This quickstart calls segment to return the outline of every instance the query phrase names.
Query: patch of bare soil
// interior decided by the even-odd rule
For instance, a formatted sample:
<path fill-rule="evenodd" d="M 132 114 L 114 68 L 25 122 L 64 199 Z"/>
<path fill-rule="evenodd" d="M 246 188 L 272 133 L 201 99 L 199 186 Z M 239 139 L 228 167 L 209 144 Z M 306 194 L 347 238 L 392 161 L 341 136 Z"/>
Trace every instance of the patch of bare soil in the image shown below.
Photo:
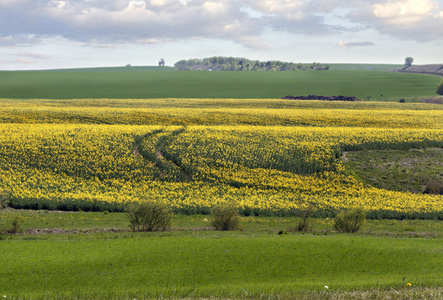
<path fill-rule="evenodd" d="M 76 229 L 72 230 L 54 229 L 50 229 L 46 228 L 47 229 L 28 229 L 24 231 L 27 234 L 69 234 L 90 233 L 111 232 L 125 232 L 129 231 L 125 229 L 116 229 L 112 228 L 108 229 L 103 229 L 83 230 Z"/>
<path fill-rule="evenodd" d="M 361 100 L 355 97 L 351 96 L 321 96 L 317 95 L 299 96 L 293 96 L 289 95 L 284 97 L 281 99 L 296 100 L 313 100 L 332 101 L 361 101 Z"/>

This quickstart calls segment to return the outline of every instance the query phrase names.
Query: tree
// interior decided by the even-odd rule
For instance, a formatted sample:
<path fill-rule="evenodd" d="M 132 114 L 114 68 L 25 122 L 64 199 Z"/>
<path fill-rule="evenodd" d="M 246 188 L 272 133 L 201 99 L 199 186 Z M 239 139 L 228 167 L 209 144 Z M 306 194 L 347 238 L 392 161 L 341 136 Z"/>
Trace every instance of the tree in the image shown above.
<path fill-rule="evenodd" d="M 414 59 L 411 57 L 407 57 L 406 56 L 404 65 L 407 67 L 411 66 Z"/>
<path fill-rule="evenodd" d="M 163 58 L 161 58 L 161 60 L 159 62 L 159 66 L 165 66 L 165 62 Z"/>
<path fill-rule="evenodd" d="M 437 89 L 437 93 L 440 95 L 443 95 L 443 81 L 438 85 Z"/>

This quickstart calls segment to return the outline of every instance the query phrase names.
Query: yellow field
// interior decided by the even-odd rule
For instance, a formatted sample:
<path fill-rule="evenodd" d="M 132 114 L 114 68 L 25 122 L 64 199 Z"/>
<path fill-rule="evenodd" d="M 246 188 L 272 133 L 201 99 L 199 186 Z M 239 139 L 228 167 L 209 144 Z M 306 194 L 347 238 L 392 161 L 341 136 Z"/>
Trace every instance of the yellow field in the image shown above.
<path fill-rule="evenodd" d="M 342 152 L 372 149 L 405 149 L 443 146 L 443 110 L 434 105 L 400 106 L 396 103 L 327 103 L 315 101 L 292 101 L 285 104 L 280 100 L 188 100 L 170 99 L 166 100 L 107 100 L 21 101 L 3 100 L 0 110 L 0 175 L 0 190 L 9 195 L 13 207 L 76 210 L 100 210 L 121 211 L 128 202 L 149 199 L 162 199 L 169 202 L 175 211 L 185 213 L 207 213 L 214 204 L 224 201 L 237 202 L 245 215 L 289 215 L 314 204 L 317 216 L 331 216 L 343 208 L 354 206 L 364 207 L 371 217 L 403 218 L 408 217 L 443 218 L 443 196 L 386 191 L 366 186 L 345 174 L 342 159 Z"/>

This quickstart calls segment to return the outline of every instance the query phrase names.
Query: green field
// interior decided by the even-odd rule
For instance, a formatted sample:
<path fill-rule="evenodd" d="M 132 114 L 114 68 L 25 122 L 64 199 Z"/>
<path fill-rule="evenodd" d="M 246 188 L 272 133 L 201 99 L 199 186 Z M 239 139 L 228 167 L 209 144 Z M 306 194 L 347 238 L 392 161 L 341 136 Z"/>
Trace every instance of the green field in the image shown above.
<path fill-rule="evenodd" d="M 150 296 L 191 296 L 208 297 L 212 295 L 244 297 L 248 295 L 275 294 L 315 291 L 324 291 L 327 285 L 331 291 L 378 288 L 401 288 L 405 276 L 412 285 L 420 287 L 437 287 L 443 285 L 443 261 L 439 249 L 442 240 L 430 239 L 405 239 L 373 238 L 346 236 L 304 236 L 294 235 L 272 236 L 223 236 L 209 234 L 189 237 L 136 235 L 128 238 L 111 236 L 103 239 L 90 239 L 87 235 L 82 238 L 43 241 L 14 242 L 2 241 L 2 268 L 0 281 L 3 294 L 27 298 L 52 297 L 124 298 Z"/>
<path fill-rule="evenodd" d="M 398 100 L 402 98 L 411 99 L 436 95 L 437 84 L 441 81 L 439 77 L 368 70 L 295 71 L 291 72 L 211 72 L 189 71 L 172 71 L 168 72 L 146 71 L 142 68 L 133 67 L 127 68 L 103 70 L 99 69 L 83 70 L 39 71 L 0 71 L 0 98 L 29 99 L 63 99 L 96 98 L 140 99 L 155 98 L 194 98 L 277 99 L 287 95 L 334 95 L 355 96 L 361 99 L 366 99 L 369 95 L 371 100 Z"/>
<path fill-rule="evenodd" d="M 432 192 L 440 193 L 440 187 L 443 187 L 443 148 L 431 148 L 429 149 L 412 149 L 409 151 L 387 150 L 375 151 L 358 151 L 346 153 L 347 167 L 354 175 L 366 183 L 379 188 L 415 193 Z"/>
<path fill-rule="evenodd" d="M 302 233 L 289 231 L 297 222 L 298 218 L 242 217 L 243 230 L 235 232 L 216 232 L 208 228 L 207 216 L 198 215 L 174 217 L 171 231 L 147 233 L 132 233 L 126 231 L 128 224 L 125 213 L 68 213 L 41 211 L 7 211 L 0 212 L 0 229 L 18 215 L 25 219 L 24 234 L 4 236 L 0 241 L 0 293 L 10 299 L 114 299 L 177 298 L 257 298 L 270 297 L 282 299 L 301 298 L 334 298 L 349 295 L 347 299 L 358 298 L 365 293 L 382 299 L 393 293 L 404 297 L 418 295 L 427 300 L 441 294 L 443 262 L 441 252 L 442 222 L 419 220 L 371 220 L 363 227 L 362 234 L 346 235 L 333 233 L 331 219 L 314 219 L 314 232 Z"/>

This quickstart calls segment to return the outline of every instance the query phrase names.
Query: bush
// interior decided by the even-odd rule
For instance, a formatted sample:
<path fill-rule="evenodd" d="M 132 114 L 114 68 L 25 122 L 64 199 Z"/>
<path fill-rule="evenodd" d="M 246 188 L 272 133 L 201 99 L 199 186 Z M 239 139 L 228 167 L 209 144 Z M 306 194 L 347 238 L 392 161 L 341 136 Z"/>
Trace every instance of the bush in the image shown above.
<path fill-rule="evenodd" d="M 334 219 L 334 227 L 338 232 L 345 233 L 354 233 L 358 231 L 364 223 L 366 218 L 366 212 L 361 208 L 353 208 L 348 210 L 340 212 Z"/>
<path fill-rule="evenodd" d="M 443 95 L 443 81 L 438 85 L 437 90 L 437 94 L 442 95 Z"/>
<path fill-rule="evenodd" d="M 434 195 L 442 194 L 443 196 L 443 182 L 440 181 L 436 179 L 428 179 L 425 187 L 424 194 L 436 194 Z"/>
<path fill-rule="evenodd" d="M 300 220 L 295 228 L 291 230 L 298 231 L 302 231 L 307 232 L 312 231 L 313 225 L 311 217 L 314 211 L 314 207 L 315 206 L 311 205 L 306 208 L 300 211 Z"/>
<path fill-rule="evenodd" d="M 231 230 L 240 229 L 240 224 L 241 218 L 238 211 L 238 207 L 232 204 L 225 203 L 215 207 L 211 211 L 212 219 L 211 224 L 216 230 L 223 231 L 227 231 Z"/>
<path fill-rule="evenodd" d="M 4 191 L 0 193 L 0 209 L 6 208 L 9 204 L 10 203 L 9 199 L 9 195 L 5 192 Z"/>
<path fill-rule="evenodd" d="M 20 233 L 21 231 L 21 227 L 25 221 L 25 219 L 21 216 L 18 215 L 14 217 L 11 222 L 11 226 L 8 230 L 8 233 L 13 234 Z"/>
<path fill-rule="evenodd" d="M 147 231 L 164 230 L 169 227 L 170 227 L 173 216 L 172 210 L 166 203 L 158 201 L 146 201 L 135 204 L 130 205 L 128 209 L 128 218 L 130 223 L 130 227 L 132 231 Z"/>

